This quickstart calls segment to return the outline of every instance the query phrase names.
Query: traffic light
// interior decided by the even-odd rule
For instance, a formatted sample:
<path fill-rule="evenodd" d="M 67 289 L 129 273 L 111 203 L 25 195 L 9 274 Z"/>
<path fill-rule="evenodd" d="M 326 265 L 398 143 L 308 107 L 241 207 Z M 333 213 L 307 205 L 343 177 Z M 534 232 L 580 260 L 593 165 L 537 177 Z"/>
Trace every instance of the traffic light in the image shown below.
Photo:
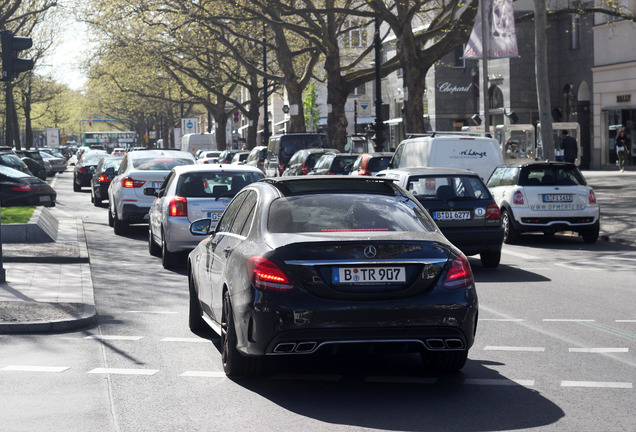
<path fill-rule="evenodd" d="M 19 73 L 33 69 L 34 65 L 34 61 L 30 59 L 22 59 L 18 58 L 18 53 L 31 47 L 32 47 L 32 40 L 31 38 L 15 36 L 12 31 L 8 30 L 0 31 L 2 54 L 2 77 L 0 80 L 5 81 L 10 81 L 17 77 Z"/>

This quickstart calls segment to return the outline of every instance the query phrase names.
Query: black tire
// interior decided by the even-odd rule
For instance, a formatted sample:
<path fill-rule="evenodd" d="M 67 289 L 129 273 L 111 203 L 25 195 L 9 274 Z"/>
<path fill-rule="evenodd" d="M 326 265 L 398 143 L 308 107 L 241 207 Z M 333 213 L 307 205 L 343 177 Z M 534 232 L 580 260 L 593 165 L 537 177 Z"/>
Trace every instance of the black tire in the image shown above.
<path fill-rule="evenodd" d="M 501 251 L 489 251 L 480 253 L 480 259 L 483 267 L 488 268 L 497 268 L 500 263 L 501 255 Z"/>
<path fill-rule="evenodd" d="M 162 252 L 162 250 L 160 246 L 154 241 L 152 231 L 150 224 L 149 223 L 148 236 L 148 248 L 150 255 L 157 257 L 161 256 Z"/>
<path fill-rule="evenodd" d="M 179 254 L 168 251 L 167 246 L 165 239 L 165 233 L 162 232 L 161 256 L 162 260 L 162 264 L 165 269 L 170 269 L 176 267 L 178 263 Z"/>
<path fill-rule="evenodd" d="M 253 376 L 261 374 L 263 369 L 263 358 L 259 357 L 248 357 L 241 354 L 237 349 L 237 339 L 229 293 L 226 291 L 223 297 L 223 307 L 221 327 L 222 329 L 221 343 L 222 347 L 222 360 L 224 370 L 227 376 Z"/>
<path fill-rule="evenodd" d="M 444 351 L 422 352 L 422 360 L 426 368 L 434 372 L 443 373 L 447 373 L 456 372 L 462 369 L 467 360 L 468 350 L 460 350 L 456 351 Z"/>
<path fill-rule="evenodd" d="M 74 177 L 73 184 L 73 191 L 76 192 L 80 192 L 81 190 L 81 186 L 77 183 L 75 178 Z"/>
<path fill-rule="evenodd" d="M 502 226 L 504 230 L 504 237 L 503 241 L 507 244 L 513 244 L 519 241 L 520 236 L 520 232 L 514 227 L 511 216 L 508 211 L 504 209 L 501 213 L 502 222 Z"/>
<path fill-rule="evenodd" d="M 113 227 L 114 225 L 114 218 L 110 208 L 109 206 L 108 215 L 108 223 L 109 227 Z"/>
<path fill-rule="evenodd" d="M 198 298 L 196 290 L 194 284 L 193 276 L 189 273 L 188 277 L 189 285 L 189 327 L 191 331 L 195 332 L 199 331 L 204 328 L 205 322 L 202 317 L 202 310 L 200 302 Z"/>
<path fill-rule="evenodd" d="M 588 230 L 581 232 L 581 235 L 585 243 L 590 243 L 590 244 L 594 243 L 598 240 L 600 228 L 600 224 L 597 220 L 597 222 L 593 227 Z"/>
<path fill-rule="evenodd" d="M 125 235 L 128 231 L 129 227 L 128 223 L 119 219 L 116 214 L 114 215 L 113 216 L 113 223 L 114 233 L 117 235 Z"/>

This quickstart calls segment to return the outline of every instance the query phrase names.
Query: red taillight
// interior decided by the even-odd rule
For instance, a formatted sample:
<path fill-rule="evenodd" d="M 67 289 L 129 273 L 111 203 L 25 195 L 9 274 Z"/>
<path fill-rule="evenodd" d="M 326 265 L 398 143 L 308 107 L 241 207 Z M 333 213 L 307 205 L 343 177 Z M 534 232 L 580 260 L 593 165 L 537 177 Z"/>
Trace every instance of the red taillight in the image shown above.
<path fill-rule="evenodd" d="M 358 175 L 365 176 L 370 176 L 372 175 L 370 171 L 368 171 L 365 169 L 361 169 L 358 171 Z"/>
<path fill-rule="evenodd" d="M 87 170 L 83 167 L 78 167 L 78 172 L 82 174 L 88 174 Z"/>
<path fill-rule="evenodd" d="M 588 203 L 591 204 L 596 204 L 596 199 L 594 191 L 591 189 L 589 190 L 588 199 Z"/>
<path fill-rule="evenodd" d="M 496 204 L 490 204 L 487 206 L 485 218 L 487 220 L 497 220 L 501 219 L 501 214 L 499 206 Z"/>
<path fill-rule="evenodd" d="M 470 264 L 464 255 L 461 255 L 453 261 L 444 281 L 442 285 L 444 288 L 455 289 L 469 287 L 474 284 L 474 280 Z"/>
<path fill-rule="evenodd" d="M 126 177 L 121 180 L 121 183 L 122 187 L 127 188 L 138 188 L 142 187 L 145 183 L 145 181 L 141 180 L 135 180 L 130 177 Z"/>
<path fill-rule="evenodd" d="M 11 187 L 11 190 L 22 192 L 28 192 L 32 190 L 31 186 L 27 184 L 26 185 L 22 185 L 13 187 Z"/>
<path fill-rule="evenodd" d="M 206 159 L 205 161 L 204 159 L 203 164 L 209 164 L 209 163 Z"/>
<path fill-rule="evenodd" d="M 99 177 L 99 181 L 100 183 L 104 183 L 111 182 L 112 180 L 110 177 L 104 174 L 101 174 Z"/>
<path fill-rule="evenodd" d="M 301 175 L 307 175 L 309 173 L 309 169 L 306 164 L 303 164 L 301 168 Z"/>
<path fill-rule="evenodd" d="M 279 171 L 280 175 L 282 175 L 284 171 L 285 167 L 284 168 L 284 164 L 283 162 L 279 162 Z"/>
<path fill-rule="evenodd" d="M 336 175 L 336 173 L 334 172 L 327 172 L 327 175 Z"/>
<path fill-rule="evenodd" d="M 261 256 L 253 256 L 248 259 L 247 265 L 250 276 L 255 287 L 259 289 L 276 290 L 287 290 L 293 287 L 288 278 L 278 266 L 269 260 Z"/>
<path fill-rule="evenodd" d="M 169 215 L 172 216 L 187 217 L 187 198 L 175 196 L 169 203 Z"/>
<path fill-rule="evenodd" d="M 520 191 L 518 190 L 514 192 L 513 199 L 513 203 L 518 205 L 522 205 L 525 204 L 525 199 L 523 193 Z"/>
<path fill-rule="evenodd" d="M 259 168 L 263 168 L 264 166 L 264 161 L 258 161 L 257 163 L 257 167 Z"/>

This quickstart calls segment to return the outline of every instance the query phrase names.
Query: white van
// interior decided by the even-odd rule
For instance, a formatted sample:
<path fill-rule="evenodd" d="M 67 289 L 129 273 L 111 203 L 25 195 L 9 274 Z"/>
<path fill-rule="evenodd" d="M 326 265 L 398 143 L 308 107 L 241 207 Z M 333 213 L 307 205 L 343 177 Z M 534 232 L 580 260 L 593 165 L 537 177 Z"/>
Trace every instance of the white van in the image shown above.
<path fill-rule="evenodd" d="M 194 157 L 198 150 L 217 150 L 215 134 L 204 133 L 204 134 L 196 133 L 198 134 L 187 134 L 182 136 L 181 147 L 181 151 L 185 151 L 191 153 Z"/>
<path fill-rule="evenodd" d="M 426 167 L 441 167 L 465 169 L 478 173 L 484 181 L 488 180 L 491 174 L 497 166 L 503 163 L 502 151 L 497 140 L 493 138 L 450 132 L 435 132 L 429 135 L 413 137 L 402 141 L 398 146 L 387 168 Z"/>

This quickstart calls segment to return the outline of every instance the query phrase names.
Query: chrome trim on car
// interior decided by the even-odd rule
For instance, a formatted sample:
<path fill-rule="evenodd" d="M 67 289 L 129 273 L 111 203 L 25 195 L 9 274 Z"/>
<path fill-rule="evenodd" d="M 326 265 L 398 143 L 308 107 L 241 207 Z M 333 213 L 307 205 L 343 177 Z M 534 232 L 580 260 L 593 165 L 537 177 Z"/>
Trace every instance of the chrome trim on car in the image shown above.
<path fill-rule="evenodd" d="M 286 261 L 286 264 L 307 266 L 324 265 L 367 265 L 371 264 L 375 265 L 390 264 L 439 264 L 446 263 L 449 259 L 384 259 L 380 260 L 364 260 L 360 261 L 344 260 L 294 260 Z"/>

